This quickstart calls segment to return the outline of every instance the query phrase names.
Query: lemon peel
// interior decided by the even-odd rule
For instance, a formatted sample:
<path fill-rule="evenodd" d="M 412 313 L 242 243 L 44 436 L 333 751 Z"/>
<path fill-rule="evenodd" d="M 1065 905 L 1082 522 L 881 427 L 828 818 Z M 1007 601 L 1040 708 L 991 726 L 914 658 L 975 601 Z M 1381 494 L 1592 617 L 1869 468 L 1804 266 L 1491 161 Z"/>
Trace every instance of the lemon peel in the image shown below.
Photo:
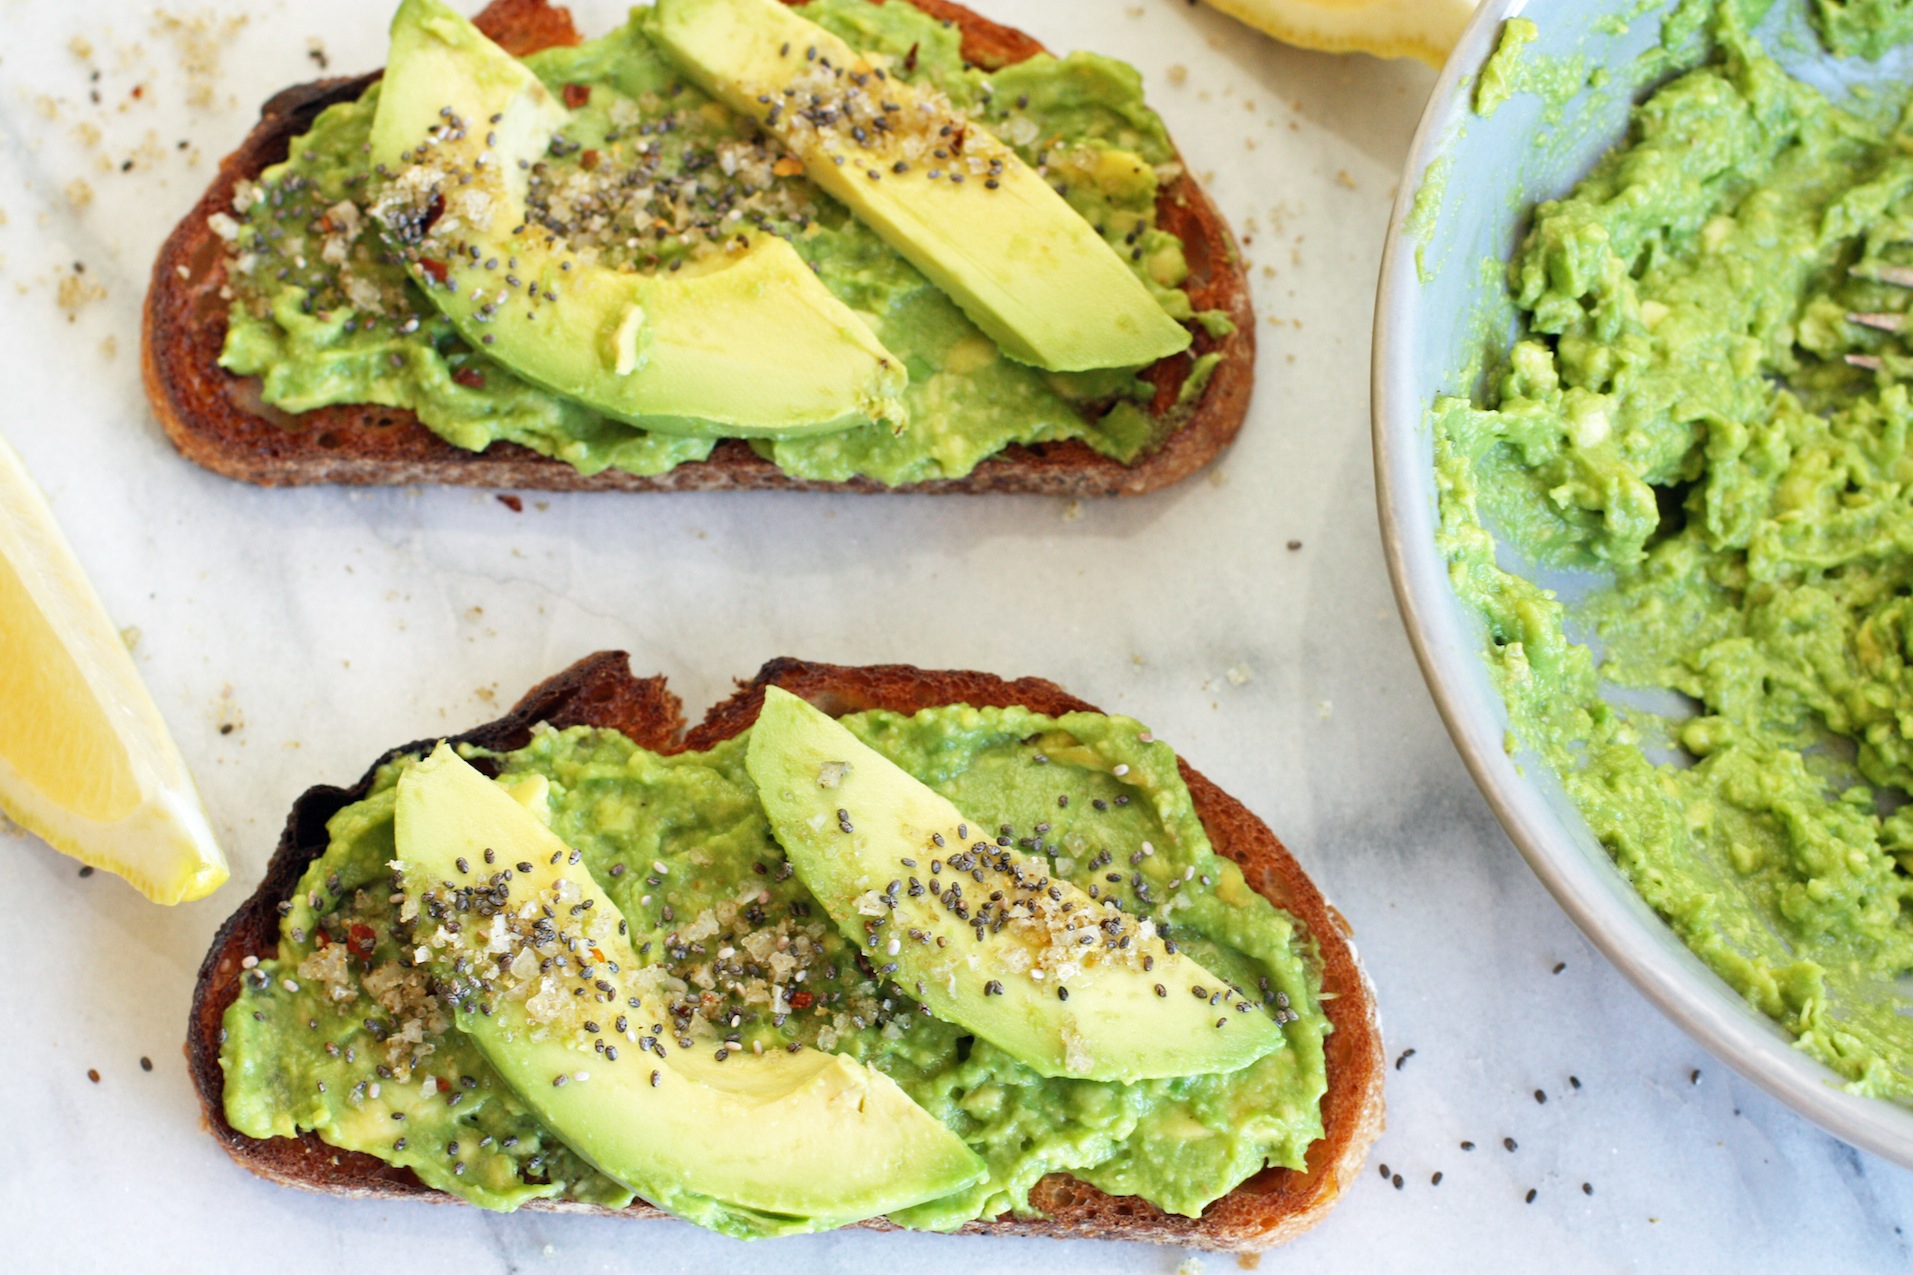
<path fill-rule="evenodd" d="M 228 869 L 188 771 L 116 628 L 16 452 L 0 437 L 0 810 L 22 827 L 85 864 L 121 875 L 151 900 L 170 904 L 203 897 L 228 879 Z"/>
<path fill-rule="evenodd" d="M 1416 57 L 1438 69 L 1460 36 L 1478 0 L 1208 0 L 1213 7 L 1284 42 L 1311 49 L 1333 52 L 1363 52 L 1382 57 Z"/>

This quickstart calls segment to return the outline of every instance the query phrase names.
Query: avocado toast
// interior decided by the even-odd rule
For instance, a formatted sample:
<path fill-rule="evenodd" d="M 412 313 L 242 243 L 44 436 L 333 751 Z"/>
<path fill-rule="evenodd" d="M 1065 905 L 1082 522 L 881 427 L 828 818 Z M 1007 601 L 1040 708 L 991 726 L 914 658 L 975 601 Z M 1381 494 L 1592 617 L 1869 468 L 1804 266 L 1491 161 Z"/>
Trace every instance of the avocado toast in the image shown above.
<path fill-rule="evenodd" d="M 270 485 L 316 483 L 407 484 L 426 482 L 555 489 L 694 490 L 760 488 L 1033 492 L 1076 496 L 1143 492 L 1183 478 L 1215 457 L 1240 428 L 1250 391 L 1254 336 L 1245 277 L 1226 226 L 1178 159 L 1126 68 L 1082 55 L 1051 61 L 1035 41 L 940 0 L 894 1 L 880 38 L 908 47 L 893 66 L 946 59 L 939 81 L 982 96 L 978 110 L 1009 136 L 1036 136 L 1034 119 L 1094 116 L 1151 165 L 1101 137 L 1070 152 L 1078 168 L 1050 174 L 1056 185 L 1096 202 L 1108 172 L 1073 179 L 1087 154 L 1129 173 L 1154 199 L 1101 217 L 1116 253 L 1174 285 L 1150 284 L 1184 313 L 1188 347 L 1143 369 L 1042 374 L 1007 357 L 917 272 L 866 234 L 834 241 L 820 262 L 814 234 L 796 236 L 822 276 L 857 307 L 891 305 L 881 329 L 910 369 L 909 424 L 873 425 L 821 439 L 684 439 L 622 428 L 561 398 L 501 394 L 508 377 L 480 351 L 440 340 L 450 359 L 425 358 L 414 345 L 332 347 L 316 380 L 268 350 L 277 334 L 255 323 L 232 332 L 234 270 L 235 195 L 262 191 L 261 178 L 332 107 L 358 103 L 378 77 L 325 82 L 283 92 L 160 252 L 148 297 L 142 359 L 149 396 L 170 437 L 187 457 L 229 476 Z M 475 22 L 512 55 L 568 56 L 578 38 L 565 12 L 535 0 L 498 0 Z M 354 365 L 350 389 L 329 381 L 345 365 L 377 356 L 426 368 L 406 387 L 377 392 L 388 402 L 426 394 L 452 444 L 404 408 L 349 401 L 386 372 Z M 620 38 L 637 57 L 660 57 L 635 24 L 586 47 L 567 75 L 585 75 Z M 991 109 L 990 75 L 1021 67 L 1029 92 L 1011 80 Z M 590 113 L 592 85 L 565 80 L 563 98 Z M 798 161 L 784 153 L 774 170 L 789 187 Z M 665 98 L 689 101 L 697 89 L 673 79 Z M 675 114 L 635 125 L 683 132 Z M 829 0 L 842 25 L 866 15 Z M 326 177 L 294 166 L 292 177 L 324 185 Z M 228 372 L 221 362 L 265 371 L 265 378 Z M 815 202 L 843 217 L 842 205 L 818 193 Z M 1096 95 L 1097 111 L 1081 110 L 1082 93 Z M 314 405 L 288 413 L 267 401 Z M 427 257 L 427 285 L 443 265 Z M 315 203 L 299 217 L 336 210 Z M 327 236 L 338 223 L 314 217 Z"/>
<path fill-rule="evenodd" d="M 1246 1079 L 1230 1087 L 1231 1076 L 1186 1077 L 1183 1081 L 1140 1081 L 1128 1086 L 1069 1080 L 1042 1080 L 1008 1062 L 995 1046 L 1018 1047 L 1001 1037 L 987 1020 L 994 1006 L 1004 1000 L 999 980 L 995 1003 L 987 993 L 956 1010 L 968 1026 L 968 1035 L 890 987 L 895 1004 L 861 1004 L 855 991 L 836 980 L 838 956 L 826 971 L 813 958 L 812 982 L 770 1004 L 805 1023 L 804 1044 L 814 1049 L 865 1055 L 880 1065 L 991 1160 L 993 1173 L 1010 1176 L 1044 1162 L 1019 1157 L 1013 1144 L 1020 1136 L 1026 1149 L 1032 1142 L 1066 1157 L 1066 1163 L 1086 1166 L 1079 1176 L 1051 1171 L 1021 1186 L 1027 1196 L 1002 1181 L 979 1188 L 968 1197 L 903 1211 L 901 1221 L 936 1230 L 1126 1238 L 1226 1250 L 1261 1249 L 1305 1230 L 1326 1212 L 1359 1168 L 1367 1147 L 1380 1130 L 1382 1061 L 1373 1001 L 1338 916 L 1328 907 L 1289 854 L 1261 822 L 1125 719 L 1069 715 L 1094 713 L 1052 684 L 1028 678 L 1014 683 L 975 673 L 926 672 L 902 666 L 849 668 L 781 660 L 768 665 L 732 699 L 716 707 L 701 725 L 686 731 L 677 700 L 665 690 L 661 679 L 634 680 L 619 653 L 597 654 L 536 688 L 506 717 L 450 741 L 480 766 L 503 767 L 508 779 L 526 778 L 521 761 L 542 749 L 548 759 L 556 758 L 566 791 L 577 791 L 578 765 L 601 774 L 606 757 L 588 752 L 560 756 L 553 748 L 588 747 L 594 738 L 614 743 L 623 766 L 684 764 L 694 768 L 738 750 L 747 739 L 754 753 L 768 745 L 760 733 L 750 733 L 764 711 L 766 698 L 786 717 L 793 710 L 816 718 L 820 729 L 839 729 L 797 701 L 821 707 L 827 714 L 865 714 L 854 727 L 900 759 L 915 755 L 912 771 L 929 766 L 922 749 L 912 752 L 913 731 L 943 731 L 931 734 L 926 743 L 934 753 L 938 742 L 960 741 L 980 731 L 1012 732 L 980 755 L 999 776 L 1006 759 L 1015 764 L 1000 794 L 1030 780 L 1056 786 L 1070 776 L 1091 786 L 1080 789 L 1074 812 L 1059 804 L 1031 840 L 1039 853 L 1058 855 L 1058 843 L 1070 838 L 1074 829 L 1096 844 L 1101 820 L 1114 829 L 1155 826 L 1123 821 L 1162 818 L 1161 827 L 1185 818 L 1182 846 L 1209 845 L 1236 868 L 1205 857 L 1190 860 L 1189 878 L 1204 863 L 1203 876 L 1215 875 L 1219 891 L 1243 887 L 1259 892 L 1256 899 L 1244 894 L 1231 905 L 1268 918 L 1269 933 L 1288 937 L 1301 965 L 1265 967 L 1279 985 L 1224 995 L 1213 1030 L 1218 1037 L 1267 1028 L 1272 1020 L 1291 1043 L 1241 1075 Z M 229 1122 L 229 1112 L 239 1103 L 241 1123 L 253 1123 L 246 1105 L 274 1092 L 271 1084 L 255 1092 L 250 1082 L 229 1080 L 228 1066 L 240 1065 L 253 1018 L 232 1018 L 233 1005 L 256 994 L 247 990 L 246 982 L 292 977 L 295 972 L 272 964 L 279 955 L 283 927 L 317 924 L 302 910 L 311 902 L 302 881 L 312 864 L 351 832 L 357 812 L 369 810 L 382 792 L 390 801 L 392 773 L 384 764 L 402 758 L 416 775 L 424 767 L 411 759 L 422 758 L 438 741 L 393 750 L 354 789 L 314 788 L 298 801 L 261 889 L 223 927 L 201 970 L 187 1050 L 209 1126 L 230 1153 L 251 1171 L 289 1185 L 353 1196 L 451 1198 L 424 1184 L 433 1177 L 483 1204 L 657 1216 L 657 1212 L 612 1181 L 577 1171 L 571 1160 L 571 1189 L 558 1192 L 543 1187 L 567 1174 L 562 1146 L 539 1152 L 551 1158 L 516 1177 L 498 1178 L 512 1198 L 475 1196 L 472 1182 L 490 1171 L 485 1156 L 497 1157 L 497 1147 L 480 1151 L 476 1138 L 482 1132 L 487 1142 L 505 1132 L 476 1122 L 482 1112 L 472 1112 L 472 1139 L 455 1165 L 436 1153 L 442 1128 L 415 1110 L 402 1132 L 432 1142 L 432 1158 L 414 1171 L 386 1161 L 403 1159 L 390 1151 L 392 1129 L 378 1121 L 381 1157 L 329 1145 L 311 1132 L 248 1138 Z M 620 859 L 606 870 L 596 851 L 599 840 L 568 815 L 553 818 L 551 826 L 576 845 L 622 901 L 631 920 L 631 942 L 669 931 L 661 940 L 673 961 L 694 941 L 716 934 L 729 920 L 693 916 L 682 892 L 706 877 L 715 880 L 728 862 L 716 848 L 723 838 L 700 833 L 700 843 L 712 846 L 704 868 L 690 868 L 664 850 L 643 849 L 636 869 Z M 1207 1137 L 1209 1147 L 1260 1145 L 1250 1135 L 1279 1140 L 1284 1127 L 1297 1135 L 1283 1156 L 1297 1168 L 1228 1169 L 1226 1180 L 1204 1186 L 1186 1166 L 1206 1158 L 1196 1150 L 1205 1140 L 1190 1137 L 1182 1124 L 1192 1083 L 1211 1097 L 1207 1117 L 1213 1122 L 1219 1109 L 1234 1113 L 1222 1118 L 1226 1135 Z M 774 844 L 762 848 L 769 835 L 760 820 L 751 835 L 760 847 L 742 879 L 764 886 L 759 902 L 770 914 L 798 901 L 797 913 L 830 905 L 829 891 L 783 897 L 803 882 L 817 882 L 799 850 L 785 861 Z M 1164 921 L 1176 907 L 1152 909 L 1140 903 L 1152 894 L 1145 881 L 1155 881 L 1158 903 L 1176 887 L 1161 885 L 1162 869 L 1179 863 L 1166 832 L 1158 832 L 1159 853 L 1146 843 L 1135 854 L 1144 867 L 1115 875 L 1131 884 L 1103 887 L 1111 895 L 1136 891 L 1124 900 L 1134 918 L 1157 913 Z M 1201 919 L 1219 896 L 1191 885 L 1191 898 L 1176 922 L 1176 938 L 1209 961 L 1233 961 L 1226 951 L 1209 946 Z M 1063 1148 L 1059 1129 L 1073 1139 L 1098 1132 L 1097 1124 L 1120 1137 L 1126 1154 L 1111 1159 L 1108 1149 L 1086 1153 L 1080 1147 Z M 456 1085 L 466 1085 L 482 1109 L 490 1085 L 449 1076 L 425 1086 L 452 1094 L 436 1100 L 449 1109 L 466 1096 Z M 743 1032 L 731 1032 L 720 1051 L 757 1045 L 765 1039 L 766 1025 L 738 1006 Z M 334 919 L 347 951 L 370 965 L 375 936 Z M 383 1047 L 397 1025 L 388 1018 L 371 1037 L 355 1028 L 326 1047 L 371 1050 L 373 1035 Z M 963 1108 L 965 1093 L 946 1089 L 952 1077 L 969 1085 L 972 1104 L 993 1092 L 1016 1116 L 1007 1123 L 983 1107 Z M 342 956 L 340 942 L 310 950 L 297 972 L 299 982 L 322 977 L 325 951 Z M 266 1055 L 263 1069 L 309 1079 L 315 1073 L 296 1058 Z M 791 951 L 801 956 L 805 944 L 837 941 L 826 934 L 829 925 L 810 926 L 808 936 L 779 931 L 777 937 L 797 939 Z M 1106 880 L 1106 863 L 1078 872 L 1066 859 L 1054 859 L 1059 886 L 1066 868 L 1091 885 Z M 748 926 L 770 924 L 776 917 L 747 916 L 738 936 L 724 935 L 742 951 L 758 937 Z M 1242 1109 L 1221 1100 L 1228 1094 L 1263 1095 L 1266 1109 Z M 1122 1186 L 1139 1181 L 1138 1190 L 1162 1195 L 1183 1212 L 1168 1212 Z M 872 823 L 862 798 L 832 794 L 827 800 L 857 806 L 857 820 Z M 1163 1073 L 1137 1058 L 1119 1059 L 1119 1068 L 1143 1075 Z M 913 968 L 876 967 L 877 981 L 910 979 Z M 1059 1094 L 1072 1094 L 1072 1114 L 1045 1123 L 1045 1113 L 1055 1114 Z M 1265 1085 L 1266 1076 L 1297 1070 L 1318 1078 Z M 1147 1131 L 1151 1121 L 1170 1121 L 1178 1132 L 1166 1138 Z M 1255 986 L 1254 980 L 1240 975 L 1251 966 L 1229 966 L 1232 985 Z M 873 1019 L 886 1019 L 880 1033 L 874 1021 L 851 1026 L 844 1014 L 872 1014 Z M 1146 1161 L 1182 1164 L 1182 1170 L 1145 1173 Z M 954 777 L 966 805 L 980 809 L 978 794 L 961 788 L 962 775 Z M 1118 1120 L 1097 1104 L 1115 1101 L 1131 1114 Z M 338 881 L 311 884 L 314 899 L 328 891 L 342 891 Z M 246 999 L 241 1006 L 279 1013 L 268 1000 Z M 771 816 L 785 845 L 792 845 L 791 826 Z M 831 789 L 839 774 L 827 765 L 818 786 Z M 1153 950 L 1148 931 L 1130 931 L 1138 939 L 1137 950 Z M 859 782 L 869 769 L 862 762 L 849 774 Z M 938 1062 L 938 1049 L 955 1049 L 955 1056 Z M 709 809 L 723 803 L 706 795 L 699 802 Z M 245 1031 L 227 1041 L 227 1028 L 245 1026 Z M 879 1228 L 893 1224 L 881 1218 L 861 1223 Z M 697 986 L 703 986 L 698 969 L 685 971 Z M 698 1215 L 674 1201 L 673 1210 L 685 1216 Z M 835 817 L 847 825 L 851 815 L 843 807 Z M 1016 731 L 1030 725 L 1030 738 L 1014 738 Z M 849 1004 L 837 1004 L 841 990 L 850 990 Z M 1064 847 L 1066 855 L 1085 851 L 1087 846 Z M 870 961 L 884 960 L 874 942 Z M 1094 1178 L 1109 1189 L 1099 1189 L 1081 1178 Z M 573 728 L 600 728 L 616 737 Z M 1124 915 L 1121 908 L 1109 907 L 1110 918 Z M 804 871 L 801 882 L 791 881 L 793 871 Z M 751 757 L 752 774 L 765 774 Z M 1070 738 L 1062 718 L 1081 738 Z M 1294 981 L 1293 995 L 1279 989 Z M 1109 766 L 1117 755 L 1131 760 Z M 1086 1004 L 1078 985 L 1078 1006 Z M 894 906 L 899 890 L 889 891 Z M 847 781 L 841 791 L 853 792 Z"/>

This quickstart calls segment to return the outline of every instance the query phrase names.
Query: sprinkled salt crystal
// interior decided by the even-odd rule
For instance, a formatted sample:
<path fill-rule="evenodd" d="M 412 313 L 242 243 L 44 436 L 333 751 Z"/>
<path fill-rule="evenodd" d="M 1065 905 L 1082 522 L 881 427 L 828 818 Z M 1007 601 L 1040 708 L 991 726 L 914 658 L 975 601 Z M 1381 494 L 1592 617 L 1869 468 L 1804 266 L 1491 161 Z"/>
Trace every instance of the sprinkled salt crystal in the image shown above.
<path fill-rule="evenodd" d="M 1121 777 L 1125 776 L 1129 773 L 1130 767 L 1125 763 L 1119 763 L 1113 769 L 1113 774 L 1117 777 Z"/>

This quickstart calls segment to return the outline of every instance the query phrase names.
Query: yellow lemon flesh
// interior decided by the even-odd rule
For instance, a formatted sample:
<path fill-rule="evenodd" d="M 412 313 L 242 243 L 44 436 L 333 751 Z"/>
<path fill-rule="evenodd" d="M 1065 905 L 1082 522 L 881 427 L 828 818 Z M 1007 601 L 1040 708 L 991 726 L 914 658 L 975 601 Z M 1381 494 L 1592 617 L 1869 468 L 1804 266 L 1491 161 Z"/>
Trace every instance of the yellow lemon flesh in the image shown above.
<path fill-rule="evenodd" d="M 11 447 L 0 438 L 0 810 L 60 851 L 124 878 L 156 902 L 175 903 L 205 896 L 226 880 L 229 873 L 189 774 L 117 631 L 53 519 L 52 512 Z"/>
<path fill-rule="evenodd" d="M 1210 0 L 1212 6 L 1282 41 L 1307 48 L 1336 52 L 1364 52 L 1383 57 L 1417 57 L 1438 69 L 1461 34 L 1478 0 Z"/>

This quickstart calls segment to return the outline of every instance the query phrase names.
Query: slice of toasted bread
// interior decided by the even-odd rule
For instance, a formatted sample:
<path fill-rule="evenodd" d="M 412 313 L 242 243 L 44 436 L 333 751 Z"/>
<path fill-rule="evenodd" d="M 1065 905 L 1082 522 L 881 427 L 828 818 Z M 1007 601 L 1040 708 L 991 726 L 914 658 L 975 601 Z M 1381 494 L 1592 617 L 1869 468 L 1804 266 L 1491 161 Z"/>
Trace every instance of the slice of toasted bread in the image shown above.
<path fill-rule="evenodd" d="M 1251 886 L 1299 919 L 1318 949 L 1325 1011 L 1334 1026 L 1326 1042 L 1328 1088 L 1323 1100 L 1325 1135 L 1309 1149 L 1306 1171 L 1268 1168 L 1208 1207 L 1199 1219 L 1167 1214 L 1140 1198 L 1112 1196 L 1060 1173 L 1042 1179 L 1029 1198 L 1041 1217 L 985 1219 L 968 1224 L 965 1232 L 1138 1240 L 1223 1251 L 1257 1251 L 1293 1238 L 1322 1219 L 1357 1173 L 1382 1126 L 1384 1061 L 1373 993 L 1355 956 L 1346 921 L 1323 898 L 1290 853 L 1262 822 L 1184 762 L 1180 769 L 1216 850 L 1239 864 Z M 849 667 L 775 659 L 688 732 L 677 700 L 660 678 L 634 679 L 623 652 L 604 652 L 586 658 L 531 690 L 506 716 L 455 738 L 502 751 L 524 746 L 534 725 L 613 727 L 655 752 L 703 750 L 738 734 L 757 719 L 766 685 L 781 686 L 834 715 L 879 708 L 906 713 L 944 704 L 1027 708 L 1048 715 L 1095 710 L 1048 681 L 899 666 Z M 389 751 L 353 788 L 314 787 L 297 800 L 261 886 L 220 929 L 198 975 L 186 1052 L 207 1125 L 235 1160 L 255 1174 L 281 1184 L 345 1196 L 454 1200 L 371 1155 L 332 1148 L 314 1135 L 256 1140 L 239 1133 L 225 1120 L 220 1045 L 221 1019 L 239 992 L 243 960 L 277 952 L 280 902 L 291 894 L 308 864 L 327 849 L 330 816 L 367 793 L 378 765 L 400 754 L 423 752 L 437 742 L 430 739 Z M 566 1201 L 535 1201 L 526 1208 L 601 1214 L 611 1210 Z M 618 1213 L 632 1218 L 664 1215 L 640 1202 Z M 894 1230 L 880 1218 L 861 1225 Z"/>
<path fill-rule="evenodd" d="M 791 478 L 740 440 L 725 440 L 706 458 L 649 478 L 610 469 L 591 476 L 513 443 L 497 442 L 476 454 L 439 439 L 408 410 L 345 404 L 291 416 L 264 403 L 257 378 L 236 378 L 218 366 L 227 328 L 225 243 L 209 228 L 208 217 L 230 209 L 236 183 L 280 161 L 326 106 L 358 97 L 376 76 L 325 80 L 285 90 L 264 104 L 259 122 L 160 249 L 149 288 L 142 330 L 142 369 L 150 401 L 169 437 L 184 456 L 222 475 L 268 486 L 318 484 L 405 485 L 426 483 L 555 490 L 690 490 L 781 489 L 880 491 L 1005 492 L 1073 496 L 1138 494 L 1181 480 L 1214 459 L 1240 430 L 1250 397 L 1254 356 L 1254 323 L 1243 265 L 1227 226 L 1197 182 L 1185 172 L 1159 193 L 1158 222 L 1181 237 L 1191 272 L 1186 287 L 1196 310 L 1221 310 L 1233 320 L 1234 332 L 1216 337 L 1197 327 L 1192 348 L 1145 370 L 1155 391 L 1150 409 L 1166 433 L 1165 442 L 1130 466 L 1100 455 L 1079 440 L 1007 448 L 964 477 L 891 488 L 861 477 L 841 484 Z M 514 55 L 579 42 L 567 10 L 539 0 L 495 0 L 475 19 L 480 28 Z M 965 60 L 987 69 L 1012 64 L 1042 51 L 1040 43 L 947 0 L 895 0 L 961 26 Z M 1197 357 L 1213 352 L 1221 357 L 1202 392 L 1185 404 L 1180 393 Z"/>

